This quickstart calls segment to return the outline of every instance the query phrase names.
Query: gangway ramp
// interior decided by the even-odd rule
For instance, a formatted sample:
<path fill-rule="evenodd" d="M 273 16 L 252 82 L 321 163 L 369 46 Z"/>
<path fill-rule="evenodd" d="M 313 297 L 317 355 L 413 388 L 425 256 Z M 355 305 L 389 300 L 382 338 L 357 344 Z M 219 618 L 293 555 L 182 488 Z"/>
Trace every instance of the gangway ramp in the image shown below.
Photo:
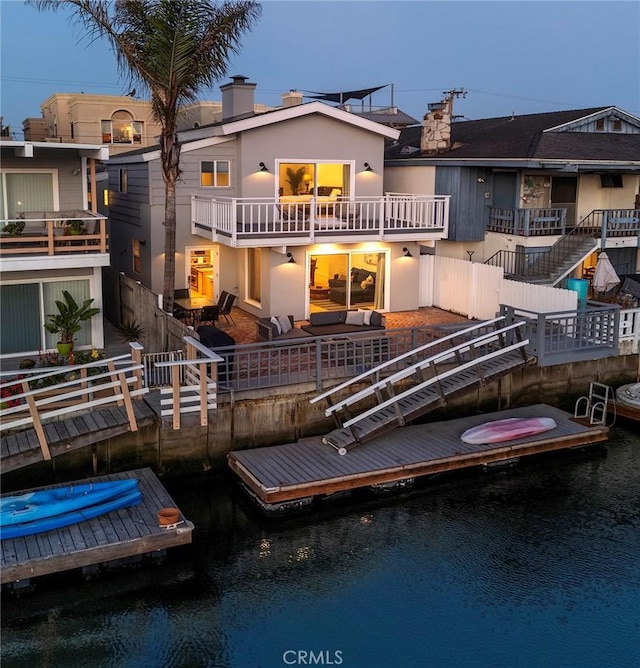
<path fill-rule="evenodd" d="M 323 438 L 323 442 L 334 447 L 342 455 L 355 446 L 414 420 L 430 411 L 446 404 L 447 398 L 486 384 L 507 374 L 529 362 L 525 349 L 529 341 L 522 338 L 523 321 L 504 326 L 502 317 L 491 321 L 479 323 L 462 331 L 439 339 L 384 363 L 310 400 L 313 404 L 325 399 L 329 405 L 324 414 L 334 418 L 337 427 Z M 472 336 L 483 328 L 485 332 L 442 351 L 442 346 L 463 334 Z M 380 379 L 385 367 L 395 366 L 404 359 L 409 364 L 406 368 Z M 372 384 L 358 391 L 352 391 L 354 385 L 368 380 Z M 486 325 L 494 325 L 495 331 L 486 332 Z M 344 397 L 336 402 L 338 395 Z"/>

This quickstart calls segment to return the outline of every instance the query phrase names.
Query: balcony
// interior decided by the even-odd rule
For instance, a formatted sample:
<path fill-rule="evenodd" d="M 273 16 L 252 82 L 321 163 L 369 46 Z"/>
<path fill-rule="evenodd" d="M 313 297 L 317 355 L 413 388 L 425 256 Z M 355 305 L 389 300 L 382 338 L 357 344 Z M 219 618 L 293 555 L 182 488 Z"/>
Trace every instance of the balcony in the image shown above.
<path fill-rule="evenodd" d="M 192 233 L 229 246 L 240 247 L 265 247 L 277 245 L 305 245 L 317 243 L 355 243 L 371 241 L 399 242 L 442 239 L 447 237 L 449 217 L 449 196 L 428 196 L 394 193 L 389 193 L 384 196 L 375 198 L 290 197 L 286 198 L 220 198 L 192 196 Z"/>
<path fill-rule="evenodd" d="M 527 209 L 490 207 L 488 231 L 517 236 L 543 236 L 564 235 L 566 230 L 566 218 L 567 210 L 563 208 L 545 208 Z"/>
<path fill-rule="evenodd" d="M 0 221 L 0 257 L 6 258 L 20 256 L 72 256 L 78 254 L 104 254 L 108 253 L 106 225 L 106 217 L 86 211 L 68 211 L 64 212 L 26 212 L 19 218 Z M 82 221 L 85 230 L 75 235 L 69 227 L 70 221 Z"/>

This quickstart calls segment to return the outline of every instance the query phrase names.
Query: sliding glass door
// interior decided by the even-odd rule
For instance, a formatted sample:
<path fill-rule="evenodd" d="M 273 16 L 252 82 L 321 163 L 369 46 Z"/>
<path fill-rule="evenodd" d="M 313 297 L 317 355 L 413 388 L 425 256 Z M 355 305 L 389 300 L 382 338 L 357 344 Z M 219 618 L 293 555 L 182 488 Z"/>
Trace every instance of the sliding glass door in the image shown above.
<path fill-rule="evenodd" d="M 372 252 L 337 253 L 331 254 L 313 254 L 309 256 L 309 299 L 310 311 L 337 310 L 352 308 L 385 309 L 386 251 Z"/>

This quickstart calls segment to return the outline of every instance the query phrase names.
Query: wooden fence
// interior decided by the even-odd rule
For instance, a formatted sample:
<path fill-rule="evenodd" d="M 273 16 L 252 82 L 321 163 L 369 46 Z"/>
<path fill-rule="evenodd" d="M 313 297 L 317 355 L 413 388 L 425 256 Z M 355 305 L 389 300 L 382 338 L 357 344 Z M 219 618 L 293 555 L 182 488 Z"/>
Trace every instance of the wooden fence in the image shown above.
<path fill-rule="evenodd" d="M 164 311 L 158 305 L 158 296 L 145 286 L 110 267 L 105 267 L 103 271 L 104 301 L 104 314 L 115 325 L 128 321 L 136 321 L 145 329 L 140 341 L 148 353 L 184 349 L 183 339 L 187 336 L 195 336 L 194 331 L 182 322 Z"/>

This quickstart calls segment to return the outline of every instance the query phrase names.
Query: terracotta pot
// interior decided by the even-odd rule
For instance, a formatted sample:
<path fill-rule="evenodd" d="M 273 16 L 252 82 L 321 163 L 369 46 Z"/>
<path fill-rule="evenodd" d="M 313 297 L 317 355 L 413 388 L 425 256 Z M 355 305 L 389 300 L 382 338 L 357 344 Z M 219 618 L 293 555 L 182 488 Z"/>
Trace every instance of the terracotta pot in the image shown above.
<path fill-rule="evenodd" d="M 170 508 L 163 508 L 158 511 L 158 518 L 160 526 L 165 526 L 177 523 L 179 519 L 179 510 L 176 508 Z"/>

